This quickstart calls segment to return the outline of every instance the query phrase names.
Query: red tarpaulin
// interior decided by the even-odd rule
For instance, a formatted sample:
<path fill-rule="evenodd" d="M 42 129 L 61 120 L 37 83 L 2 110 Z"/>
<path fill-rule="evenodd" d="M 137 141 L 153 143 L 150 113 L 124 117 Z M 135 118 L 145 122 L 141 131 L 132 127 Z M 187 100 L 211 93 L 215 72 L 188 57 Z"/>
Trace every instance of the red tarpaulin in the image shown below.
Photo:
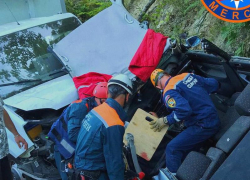
<path fill-rule="evenodd" d="M 166 41 L 168 37 L 163 35 L 159 33 L 155 33 L 153 30 L 149 29 L 148 30 L 143 40 L 138 49 L 131 62 L 129 66 L 129 70 L 143 81 L 145 82 L 149 78 L 151 73 L 157 66 L 160 60 L 163 53 L 164 48 L 166 44 Z"/>
<path fill-rule="evenodd" d="M 74 77 L 73 79 L 75 86 L 78 91 L 79 97 L 81 99 L 83 99 L 87 97 L 93 96 L 93 91 L 95 87 L 98 82 L 108 82 L 108 81 L 112 76 L 110 75 L 93 72 L 88 72 L 90 73 L 87 73 L 77 77 Z"/>

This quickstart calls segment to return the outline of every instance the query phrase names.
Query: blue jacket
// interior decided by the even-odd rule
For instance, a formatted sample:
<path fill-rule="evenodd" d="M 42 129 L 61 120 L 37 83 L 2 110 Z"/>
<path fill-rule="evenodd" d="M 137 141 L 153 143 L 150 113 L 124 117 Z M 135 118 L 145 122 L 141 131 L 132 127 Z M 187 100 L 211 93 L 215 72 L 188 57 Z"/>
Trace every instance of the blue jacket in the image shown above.
<path fill-rule="evenodd" d="M 75 145 L 78 133 L 79 133 L 81 122 L 88 112 L 92 109 L 97 105 L 93 97 L 90 98 L 86 98 L 83 100 L 78 100 L 71 103 L 71 105 L 66 108 L 58 119 L 54 122 L 48 135 L 55 143 L 60 154 L 66 159 L 71 158 L 75 151 Z"/>
<path fill-rule="evenodd" d="M 52 141 L 54 141 L 56 145 L 58 150 L 62 156 L 66 159 L 71 158 L 75 151 L 75 143 L 73 143 L 69 140 L 67 130 L 67 111 L 69 110 L 70 106 L 66 107 L 63 112 L 60 116 L 53 124 L 48 134 L 48 135 Z"/>
<path fill-rule="evenodd" d="M 166 82 L 165 87 L 163 93 L 163 99 L 165 104 L 167 108 L 171 113 L 166 117 L 170 125 L 180 121 L 184 121 L 184 126 L 188 127 L 196 124 L 205 128 L 219 128 L 220 124 L 219 118 L 215 107 L 213 103 L 210 98 L 209 94 L 217 91 L 219 87 L 218 83 L 215 79 L 211 78 L 204 78 L 194 74 L 185 73 L 172 77 Z"/>
<path fill-rule="evenodd" d="M 122 152 L 123 146 L 123 136 L 125 131 L 124 126 L 124 122 L 127 117 L 125 112 L 121 106 L 114 100 L 109 97 L 106 102 L 90 111 L 83 121 L 79 134 L 77 141 L 75 157 L 75 165 L 78 170 L 96 170 L 107 171 L 110 180 L 124 180 L 124 164 Z"/>
<path fill-rule="evenodd" d="M 97 104 L 94 97 L 89 97 L 91 98 L 86 98 L 82 100 L 78 100 L 72 103 L 68 111 L 68 117 L 67 115 L 68 124 L 67 122 L 68 128 L 68 136 L 71 141 L 75 143 L 76 143 L 77 138 L 79 133 L 82 121 L 88 113 L 90 111 L 95 107 L 97 106 Z"/>

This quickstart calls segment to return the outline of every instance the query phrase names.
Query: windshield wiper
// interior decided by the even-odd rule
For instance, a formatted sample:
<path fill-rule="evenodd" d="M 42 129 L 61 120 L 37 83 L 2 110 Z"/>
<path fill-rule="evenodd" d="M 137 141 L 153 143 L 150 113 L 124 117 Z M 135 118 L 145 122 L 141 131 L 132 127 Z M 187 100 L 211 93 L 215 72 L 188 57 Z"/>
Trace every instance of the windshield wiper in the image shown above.
<path fill-rule="evenodd" d="M 0 87 L 13 85 L 26 83 L 35 82 L 40 82 L 43 80 L 39 79 L 35 79 L 37 80 L 25 80 L 11 83 L 4 84 L 0 85 Z"/>
<path fill-rule="evenodd" d="M 67 69 L 64 67 L 58 70 L 56 70 L 48 74 L 50 76 L 54 75 L 58 73 L 65 72 L 63 73 L 68 73 Z"/>

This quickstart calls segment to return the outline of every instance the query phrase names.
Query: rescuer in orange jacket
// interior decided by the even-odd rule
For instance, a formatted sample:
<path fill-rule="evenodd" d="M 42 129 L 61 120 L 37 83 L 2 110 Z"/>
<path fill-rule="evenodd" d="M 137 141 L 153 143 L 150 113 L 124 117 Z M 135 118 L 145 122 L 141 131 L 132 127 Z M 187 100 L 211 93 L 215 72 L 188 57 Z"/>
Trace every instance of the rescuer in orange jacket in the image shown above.
<path fill-rule="evenodd" d="M 68 178 L 67 173 L 61 171 L 61 167 L 65 167 L 65 164 L 61 162 L 63 158 L 64 159 L 68 159 L 74 155 L 75 150 L 75 146 L 78 134 L 79 133 L 82 121 L 85 117 L 89 111 L 90 111 L 95 107 L 101 104 L 106 101 L 107 97 L 107 82 L 101 82 L 96 85 L 93 91 L 93 97 L 90 97 L 79 100 L 73 102 L 64 110 L 62 114 L 56 122 L 54 122 L 48 135 L 55 143 L 54 150 L 54 155 L 57 167 L 59 171 L 62 180 L 67 180 Z"/>
<path fill-rule="evenodd" d="M 101 82 L 99 83 L 98 83 L 93 91 L 93 97 L 86 98 L 82 100 L 78 100 L 72 103 L 68 110 L 68 136 L 69 138 L 72 142 L 76 143 L 77 138 L 79 133 L 82 121 L 88 113 L 90 111 L 95 107 L 101 104 L 106 101 L 107 97 L 108 90 L 107 86 L 107 82 Z"/>
<path fill-rule="evenodd" d="M 157 88 L 163 90 L 163 101 L 170 114 L 165 117 L 160 117 L 158 120 L 150 122 L 152 130 L 159 131 L 166 125 L 171 125 L 178 122 L 183 122 L 186 127 L 186 129 L 168 143 L 166 150 L 166 163 L 167 167 L 172 173 L 176 173 L 182 161 L 189 152 L 199 148 L 203 142 L 215 134 L 220 129 L 220 121 L 215 107 L 210 98 L 209 94 L 217 91 L 219 87 L 218 81 L 212 78 L 206 78 L 190 73 L 183 73 L 176 76 L 172 77 L 162 70 L 161 69 L 157 69 L 152 72 L 151 77 L 152 84 Z M 156 116 L 153 112 L 152 114 Z"/>
<path fill-rule="evenodd" d="M 125 167 L 123 159 L 122 151 L 123 147 L 123 137 L 125 130 L 124 123 L 127 118 L 127 116 L 123 108 L 128 100 L 130 94 L 132 94 L 132 84 L 131 80 L 127 76 L 123 74 L 119 74 L 109 80 L 108 85 L 108 98 L 106 102 L 90 111 L 84 119 L 78 136 L 75 154 L 75 165 L 77 169 L 81 172 L 81 176 L 86 180 L 92 179 L 105 180 L 124 180 L 124 173 Z"/>

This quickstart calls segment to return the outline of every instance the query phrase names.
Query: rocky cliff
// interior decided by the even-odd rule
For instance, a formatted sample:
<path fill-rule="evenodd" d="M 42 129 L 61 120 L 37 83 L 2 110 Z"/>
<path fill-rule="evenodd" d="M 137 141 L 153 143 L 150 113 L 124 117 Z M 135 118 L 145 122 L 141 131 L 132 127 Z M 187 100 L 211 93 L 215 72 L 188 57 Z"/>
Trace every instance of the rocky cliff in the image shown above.
<path fill-rule="evenodd" d="M 250 57 L 250 35 L 249 31 L 250 23 L 231 23 L 223 21 L 218 19 L 208 12 L 202 4 L 200 0 L 193 0 L 195 1 L 187 0 L 178 1 L 174 0 L 125 0 L 124 2 L 125 6 L 132 15 L 136 18 L 141 18 L 140 22 L 144 20 L 149 21 L 150 28 L 176 39 L 180 33 L 187 32 L 189 36 L 196 35 L 203 37 L 212 41 L 219 47 L 226 51 L 235 55 Z M 149 2 L 154 2 L 142 17 L 140 17 L 141 13 L 145 8 Z"/>

